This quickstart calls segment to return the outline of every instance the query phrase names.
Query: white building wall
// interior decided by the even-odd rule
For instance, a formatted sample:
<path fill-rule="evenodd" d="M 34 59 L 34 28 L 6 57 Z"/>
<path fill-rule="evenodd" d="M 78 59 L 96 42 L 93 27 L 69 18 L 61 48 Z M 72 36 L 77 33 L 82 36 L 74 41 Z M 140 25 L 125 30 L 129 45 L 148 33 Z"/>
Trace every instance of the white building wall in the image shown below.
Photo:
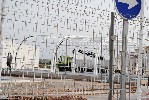
<path fill-rule="evenodd" d="M 18 53 L 17 50 L 17 49 L 19 45 L 20 44 L 16 44 L 9 41 L 4 41 L 3 44 L 3 53 L 2 66 L 3 68 L 7 68 L 7 63 L 6 65 L 7 59 L 8 52 L 9 53 L 11 53 L 13 57 L 12 64 L 11 63 L 12 68 L 17 69 L 25 68 L 26 69 L 31 69 L 35 67 L 38 67 L 39 65 L 39 48 L 36 49 L 36 53 L 35 51 L 35 47 L 23 44 L 21 45 L 19 51 L 18 49 Z M 16 64 L 15 61 L 16 52 L 17 52 L 17 55 Z"/>

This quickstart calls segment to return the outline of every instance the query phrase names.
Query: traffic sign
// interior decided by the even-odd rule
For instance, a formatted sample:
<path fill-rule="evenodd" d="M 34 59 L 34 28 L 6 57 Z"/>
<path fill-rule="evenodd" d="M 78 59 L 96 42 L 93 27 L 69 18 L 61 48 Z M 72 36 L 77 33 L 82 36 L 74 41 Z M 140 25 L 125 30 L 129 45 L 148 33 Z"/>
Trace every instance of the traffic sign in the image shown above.
<path fill-rule="evenodd" d="M 129 20 L 134 18 L 140 13 L 141 9 L 141 4 L 142 4 L 141 0 L 115 0 L 115 4 L 118 12 L 124 19 L 128 19 Z"/>

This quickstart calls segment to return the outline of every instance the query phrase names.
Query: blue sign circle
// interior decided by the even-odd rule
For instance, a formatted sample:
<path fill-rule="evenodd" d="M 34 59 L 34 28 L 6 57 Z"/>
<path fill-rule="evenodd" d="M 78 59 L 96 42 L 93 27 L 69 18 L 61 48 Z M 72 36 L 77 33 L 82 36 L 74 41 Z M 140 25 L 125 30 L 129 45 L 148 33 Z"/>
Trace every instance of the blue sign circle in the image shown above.
<path fill-rule="evenodd" d="M 141 4 L 142 6 L 141 0 L 115 0 L 116 5 L 115 3 L 117 10 L 122 17 L 129 20 L 134 18 L 140 13 L 141 9 Z"/>

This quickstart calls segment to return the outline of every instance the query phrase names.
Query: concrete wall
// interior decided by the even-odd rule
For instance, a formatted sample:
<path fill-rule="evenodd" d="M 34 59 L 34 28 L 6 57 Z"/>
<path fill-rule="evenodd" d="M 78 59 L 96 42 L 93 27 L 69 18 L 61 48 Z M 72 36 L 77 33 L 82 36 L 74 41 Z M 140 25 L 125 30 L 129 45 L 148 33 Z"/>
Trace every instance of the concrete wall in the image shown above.
<path fill-rule="evenodd" d="M 93 60 L 87 59 L 86 59 L 85 63 L 86 61 L 86 67 L 89 68 L 94 68 L 95 64 L 94 58 Z M 77 68 L 78 66 L 82 66 L 83 68 L 84 64 L 84 60 L 82 59 L 78 59 L 77 58 L 76 63 Z M 102 68 L 108 68 L 109 64 L 109 60 L 103 60 L 102 63 Z"/>
<path fill-rule="evenodd" d="M 19 45 L 19 44 L 12 43 L 11 41 L 3 41 L 3 53 L 2 66 L 3 68 L 7 68 L 6 61 L 7 63 L 7 57 L 8 53 L 11 53 L 13 57 L 12 64 L 11 63 L 12 68 L 17 69 L 25 68 L 26 69 L 31 69 L 35 67 L 38 67 L 39 65 L 39 48 L 36 49 L 36 53 L 35 51 L 35 47 L 23 44 L 21 46 L 19 50 L 17 51 L 17 49 Z M 18 54 L 17 55 L 16 64 L 15 61 L 16 51 Z"/>

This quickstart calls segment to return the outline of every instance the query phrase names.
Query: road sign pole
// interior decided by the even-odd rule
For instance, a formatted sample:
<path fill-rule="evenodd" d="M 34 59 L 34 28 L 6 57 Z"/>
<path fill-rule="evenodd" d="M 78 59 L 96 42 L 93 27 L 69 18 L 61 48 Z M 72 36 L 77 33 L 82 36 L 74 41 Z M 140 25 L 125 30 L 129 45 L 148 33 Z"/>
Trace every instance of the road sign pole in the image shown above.
<path fill-rule="evenodd" d="M 140 27 L 139 40 L 139 48 L 138 61 L 138 68 L 139 66 L 138 70 L 139 68 L 138 73 L 137 87 L 136 96 L 137 94 L 137 100 L 141 100 L 141 92 L 142 94 L 141 88 L 141 84 L 142 70 L 142 60 L 143 48 L 142 43 L 143 45 L 143 29 L 144 15 L 144 0 L 142 0 L 142 8 L 140 14 Z"/>
<path fill-rule="evenodd" d="M 122 90 L 120 92 L 120 100 L 126 100 L 126 65 L 127 67 L 126 63 L 127 51 L 127 40 L 128 26 L 128 20 L 124 19 L 123 20 L 123 25 L 122 40 L 122 45 L 121 60 L 121 80 L 120 85 Z"/>
<path fill-rule="evenodd" d="M 141 14 L 141 28 L 139 38 L 140 36 L 139 41 L 139 62 L 138 60 L 139 64 L 139 73 L 138 82 L 137 86 L 138 84 L 138 91 L 140 96 L 141 92 L 141 87 L 140 82 L 141 78 L 140 74 L 141 76 L 142 72 L 141 74 L 142 70 L 141 66 L 142 62 L 142 54 L 141 56 L 142 50 L 142 42 L 143 34 L 142 36 L 143 30 L 142 32 L 143 28 L 143 18 L 144 20 L 143 16 L 144 4 L 144 0 L 115 0 L 115 5 L 119 14 L 120 14 L 123 19 L 124 17 L 123 26 L 124 30 L 123 28 L 122 39 L 122 53 L 121 60 L 122 58 L 121 64 L 122 62 L 121 67 L 121 89 L 122 89 L 120 93 L 120 100 L 126 100 L 126 88 L 125 84 L 126 86 L 125 80 L 126 82 L 126 57 L 127 47 L 127 43 L 126 39 L 127 41 L 128 25 L 128 21 L 126 20 L 130 20 L 138 16 L 136 15 L 140 15 L 139 14 L 141 10 L 141 6 L 143 8 Z M 125 5 L 127 4 L 128 6 Z"/>
<path fill-rule="evenodd" d="M 110 87 L 108 100 L 112 100 L 113 92 L 113 54 L 114 40 L 112 37 L 115 37 L 113 36 L 114 34 L 114 12 L 111 12 L 111 24 L 109 34 L 109 53 L 110 57 L 109 66 L 109 87 Z"/>

